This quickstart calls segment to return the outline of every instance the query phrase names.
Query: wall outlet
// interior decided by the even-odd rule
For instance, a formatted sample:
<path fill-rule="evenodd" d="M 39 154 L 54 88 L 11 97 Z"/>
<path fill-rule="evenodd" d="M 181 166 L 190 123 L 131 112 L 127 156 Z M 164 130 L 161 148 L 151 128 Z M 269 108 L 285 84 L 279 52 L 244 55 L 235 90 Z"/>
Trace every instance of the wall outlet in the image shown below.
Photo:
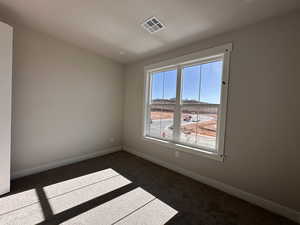
<path fill-rule="evenodd" d="M 115 142 L 115 140 L 112 136 L 109 140 L 111 143 Z"/>
<path fill-rule="evenodd" d="M 179 151 L 175 151 L 175 156 L 177 159 L 180 155 L 180 152 Z"/>

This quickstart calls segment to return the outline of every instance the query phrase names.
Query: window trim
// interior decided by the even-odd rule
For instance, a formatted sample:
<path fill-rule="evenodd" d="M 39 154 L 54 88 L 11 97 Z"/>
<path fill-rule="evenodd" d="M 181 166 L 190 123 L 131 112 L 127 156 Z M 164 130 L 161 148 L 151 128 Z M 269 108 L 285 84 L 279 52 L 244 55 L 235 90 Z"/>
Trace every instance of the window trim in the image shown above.
<path fill-rule="evenodd" d="M 227 101 L 228 95 L 229 75 L 230 53 L 232 50 L 232 43 L 219 46 L 192 53 L 146 66 L 144 68 L 144 85 L 143 108 L 142 139 L 149 142 L 165 146 L 166 147 L 172 149 L 203 156 L 220 161 L 224 161 L 224 152 L 226 123 Z M 216 151 L 211 151 L 211 149 L 203 147 L 199 147 L 177 142 L 179 137 L 174 137 L 176 142 L 161 139 L 148 136 L 146 130 L 149 124 L 148 116 L 151 87 L 150 88 L 151 83 L 150 74 L 154 72 L 164 71 L 168 69 L 177 68 L 177 87 L 176 91 L 181 88 L 181 76 L 182 68 L 196 64 L 214 61 L 216 58 L 222 58 L 223 62 L 222 84 L 221 89 L 221 97 L 218 124 L 217 123 L 216 147 Z M 176 96 L 176 102 L 175 107 L 183 107 L 180 105 L 181 101 L 180 96 Z M 180 111 L 175 109 L 173 117 L 180 116 Z M 174 127 L 179 125 L 174 122 Z M 174 132 L 173 135 L 177 135 Z"/>

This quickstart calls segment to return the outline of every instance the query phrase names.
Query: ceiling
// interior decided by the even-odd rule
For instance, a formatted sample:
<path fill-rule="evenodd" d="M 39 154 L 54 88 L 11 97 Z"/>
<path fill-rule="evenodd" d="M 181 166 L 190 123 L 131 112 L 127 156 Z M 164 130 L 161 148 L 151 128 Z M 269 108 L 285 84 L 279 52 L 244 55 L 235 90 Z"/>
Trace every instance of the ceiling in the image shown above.
<path fill-rule="evenodd" d="M 47 33 L 55 37 L 72 43 L 102 55 L 123 63 L 131 62 L 181 46 L 214 35 L 224 32 L 274 16 L 288 12 L 300 7 L 300 0 L 154 0 L 148 1 L 142 0 L 30 0 L 0 0 L 0 11 L 2 16 L 16 23 L 21 23 L 39 31 Z M 152 16 L 156 16 L 166 25 L 166 29 L 153 34 L 149 33 L 140 26 L 143 20 Z"/>

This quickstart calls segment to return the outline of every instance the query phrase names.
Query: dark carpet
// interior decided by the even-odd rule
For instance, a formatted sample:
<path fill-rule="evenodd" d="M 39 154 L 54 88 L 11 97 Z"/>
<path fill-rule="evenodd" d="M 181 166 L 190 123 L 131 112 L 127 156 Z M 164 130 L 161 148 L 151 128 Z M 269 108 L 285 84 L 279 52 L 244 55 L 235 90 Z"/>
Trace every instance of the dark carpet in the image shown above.
<path fill-rule="evenodd" d="M 66 166 L 18 179 L 12 182 L 11 191 L 6 197 L 12 195 L 32 189 L 36 189 L 40 203 L 45 219 L 39 224 L 60 224 L 110 201 L 139 187 L 146 191 L 177 211 L 179 212 L 165 224 L 192 225 L 296 225 L 296 223 L 239 199 L 193 180 L 128 153 L 122 151 Z M 53 212 L 45 194 L 42 190 L 46 186 L 106 169 L 112 169 L 124 177 L 131 181 L 131 183 L 66 210 L 58 213 Z M 102 224 L 100 220 L 94 224 Z M 137 220 L 134 224 L 140 224 Z"/>

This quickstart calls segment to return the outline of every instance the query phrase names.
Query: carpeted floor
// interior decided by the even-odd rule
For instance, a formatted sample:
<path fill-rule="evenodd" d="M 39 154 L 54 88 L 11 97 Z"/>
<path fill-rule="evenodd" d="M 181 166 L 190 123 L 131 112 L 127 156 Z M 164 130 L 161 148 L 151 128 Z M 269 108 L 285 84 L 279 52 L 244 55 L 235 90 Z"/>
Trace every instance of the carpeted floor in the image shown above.
<path fill-rule="evenodd" d="M 19 179 L 12 182 L 11 193 L 0 197 L 0 224 L 14 224 L 18 225 L 35 224 L 70 224 L 74 225 L 85 224 L 131 224 L 155 225 L 166 224 L 190 225 L 194 224 L 205 225 L 297 225 L 289 220 L 271 213 L 263 209 L 231 196 L 186 177 L 122 151 L 63 167 Z"/>

